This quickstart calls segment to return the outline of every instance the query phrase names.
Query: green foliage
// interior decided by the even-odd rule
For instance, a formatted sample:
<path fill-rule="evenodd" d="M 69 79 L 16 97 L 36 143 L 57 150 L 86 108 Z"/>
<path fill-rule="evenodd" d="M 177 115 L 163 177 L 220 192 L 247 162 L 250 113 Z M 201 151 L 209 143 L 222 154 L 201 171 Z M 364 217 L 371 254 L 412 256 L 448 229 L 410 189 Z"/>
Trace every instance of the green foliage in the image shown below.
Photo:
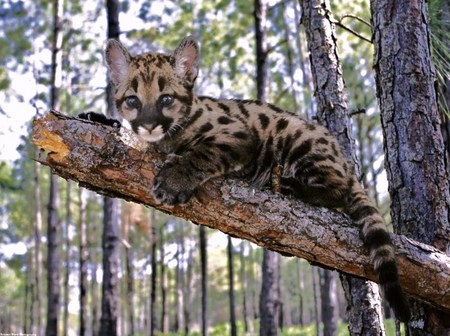
<path fill-rule="evenodd" d="M 450 106 L 448 106 L 448 102 L 445 98 L 444 91 L 450 89 L 447 85 L 450 85 L 450 5 L 443 3 L 448 0 L 433 0 L 429 2 L 429 17 L 431 37 L 432 58 L 436 68 L 436 72 L 438 83 L 438 101 L 440 109 L 450 118 Z"/>

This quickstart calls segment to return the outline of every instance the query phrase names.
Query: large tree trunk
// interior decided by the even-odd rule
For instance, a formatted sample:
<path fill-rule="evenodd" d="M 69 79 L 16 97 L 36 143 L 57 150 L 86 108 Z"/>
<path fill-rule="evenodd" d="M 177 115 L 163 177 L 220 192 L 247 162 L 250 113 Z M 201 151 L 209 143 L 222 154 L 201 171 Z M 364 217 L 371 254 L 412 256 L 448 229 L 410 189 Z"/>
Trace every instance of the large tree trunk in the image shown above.
<path fill-rule="evenodd" d="M 440 130 L 440 117 L 437 106 L 434 83 L 435 75 L 430 53 L 427 3 L 423 0 L 395 2 L 385 0 L 371 2 L 373 37 L 375 48 L 375 65 L 377 89 L 382 115 L 382 123 L 385 141 L 385 162 L 391 199 L 391 215 L 394 228 L 397 232 L 428 244 L 432 244 L 443 251 L 450 253 L 450 235 L 449 214 L 450 200 L 445 148 Z M 450 333 L 450 314 L 441 312 L 418 302 L 414 302 L 412 322 L 407 326 L 411 335 L 444 335 Z"/>
<path fill-rule="evenodd" d="M 330 18 L 330 6 L 328 1 L 320 0 L 301 0 L 303 11 L 303 21 L 306 31 L 309 49 L 311 53 L 310 59 L 315 86 L 315 92 L 318 104 L 318 111 L 317 116 L 320 123 L 324 125 L 336 136 L 345 156 L 354 164 L 356 173 L 359 174 L 359 165 L 356 157 L 355 144 L 351 130 L 351 123 L 348 111 L 341 64 L 338 54 L 334 26 Z M 384 335 L 384 328 L 382 322 L 381 302 L 377 285 L 371 282 L 342 275 L 341 280 L 347 299 L 347 313 L 349 325 L 350 335 Z"/>
<path fill-rule="evenodd" d="M 63 116 L 59 114 L 50 113 L 35 122 L 33 139 L 34 143 L 49 153 L 45 158 L 38 159 L 41 163 L 52 166 L 58 175 L 78 181 L 84 186 L 101 193 L 154 207 L 165 212 L 221 231 L 282 253 L 297 256 L 318 264 L 360 277 L 372 280 L 376 279 L 373 267 L 359 237 L 359 232 L 347 217 L 336 211 L 312 206 L 293 198 L 268 191 L 251 188 L 247 182 L 229 178 L 219 178 L 206 182 L 200 192 L 185 205 L 170 206 L 156 203 L 150 193 L 155 173 L 161 168 L 165 156 L 147 149 L 147 144 L 125 129 L 118 130 L 102 125 Z M 450 294 L 448 282 L 450 275 L 450 257 L 435 248 L 392 233 L 391 238 L 395 246 L 401 282 L 406 292 L 441 309 L 450 310 Z"/>
<path fill-rule="evenodd" d="M 58 214 L 59 184 L 58 177 L 50 173 L 50 179 L 47 221 L 47 244 L 48 248 L 47 259 L 47 315 L 46 336 L 58 335 L 58 318 L 60 307 L 60 254 L 59 256 L 60 235 Z M 62 24 L 64 5 L 64 0 L 55 0 L 53 4 L 53 11 L 54 15 L 53 20 L 53 29 L 51 75 L 50 106 L 54 109 L 59 109 L 59 90 L 61 85 L 62 75 L 62 43 L 63 39 L 62 32 Z"/>

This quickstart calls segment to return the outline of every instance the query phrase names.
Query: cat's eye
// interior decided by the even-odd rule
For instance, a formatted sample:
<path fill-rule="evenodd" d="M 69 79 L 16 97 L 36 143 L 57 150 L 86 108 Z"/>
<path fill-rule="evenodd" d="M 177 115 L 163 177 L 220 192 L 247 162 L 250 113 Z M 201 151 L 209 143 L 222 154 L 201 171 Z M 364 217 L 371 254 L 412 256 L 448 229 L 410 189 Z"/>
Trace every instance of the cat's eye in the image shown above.
<path fill-rule="evenodd" d="M 169 107 L 173 104 L 174 100 L 174 97 L 171 95 L 167 94 L 160 96 L 160 104 L 164 107 Z"/>
<path fill-rule="evenodd" d="M 136 109 L 140 108 L 141 104 L 141 103 L 138 97 L 134 96 L 130 96 L 126 98 L 125 101 L 127 105 L 130 109 Z"/>

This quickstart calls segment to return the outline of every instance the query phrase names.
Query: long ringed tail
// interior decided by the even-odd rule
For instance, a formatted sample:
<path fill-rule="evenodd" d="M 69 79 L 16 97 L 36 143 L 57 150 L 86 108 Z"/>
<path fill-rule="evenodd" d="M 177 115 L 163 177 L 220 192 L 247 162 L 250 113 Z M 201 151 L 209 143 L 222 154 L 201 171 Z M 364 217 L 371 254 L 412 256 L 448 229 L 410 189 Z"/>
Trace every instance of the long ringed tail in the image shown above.
<path fill-rule="evenodd" d="M 405 322 L 409 321 L 411 314 L 409 303 L 400 285 L 395 257 L 394 248 L 385 223 L 382 217 L 376 207 L 372 203 L 354 176 L 352 183 L 351 190 L 347 204 L 347 212 L 356 225 L 360 228 L 361 237 L 366 247 L 368 248 L 373 265 L 386 299 L 392 308 L 398 320 Z"/>

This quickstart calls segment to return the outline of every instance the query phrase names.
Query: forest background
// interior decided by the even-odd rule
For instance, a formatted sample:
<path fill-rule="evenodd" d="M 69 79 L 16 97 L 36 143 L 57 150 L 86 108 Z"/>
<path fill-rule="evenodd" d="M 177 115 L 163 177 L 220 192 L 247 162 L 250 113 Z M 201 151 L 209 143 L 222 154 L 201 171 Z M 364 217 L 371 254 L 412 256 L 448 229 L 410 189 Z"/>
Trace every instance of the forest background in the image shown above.
<path fill-rule="evenodd" d="M 38 166 L 32 159 L 36 153 L 29 140 L 31 116 L 44 114 L 51 106 L 49 88 L 52 84 L 52 38 L 54 34 L 53 1 L 21 1 L 5 0 L 0 6 L 0 109 L 1 123 L 0 217 L 0 332 L 43 332 L 46 324 L 46 245 L 48 241 L 42 219 L 46 218 L 50 179 L 48 170 Z M 240 333 L 257 333 L 261 282 L 262 249 L 245 241 L 229 238 L 218 232 L 205 229 L 208 242 L 205 246 L 208 263 L 202 258 L 198 226 L 130 203 L 120 202 L 120 252 L 117 272 L 119 302 L 117 315 L 120 334 L 145 334 L 150 325 L 150 311 L 155 320 L 154 329 L 163 333 L 201 330 L 203 300 L 207 300 L 208 314 L 207 323 L 217 335 L 228 333 L 230 316 L 229 301 L 233 300 Z M 253 7 L 246 1 L 189 2 L 161 1 L 124 1 L 120 3 L 120 39 L 135 54 L 150 50 L 170 52 L 185 34 L 194 34 L 200 41 L 202 53 L 201 71 L 197 85 L 199 93 L 217 97 L 256 98 L 254 18 Z M 87 335 L 99 330 L 103 274 L 102 263 L 103 197 L 78 188 L 75 184 L 61 181 L 58 191 L 59 250 L 61 258 L 59 327 L 62 333 L 75 334 L 80 330 L 80 293 L 84 287 L 87 313 L 84 321 Z M 370 40 L 371 28 L 354 16 L 370 21 L 368 1 L 334 1 L 331 7 L 333 15 L 356 34 L 337 26 L 338 42 L 365 187 L 389 221 L 389 204 L 386 179 L 383 167 L 382 137 L 372 68 L 373 48 L 363 37 Z M 103 56 L 107 27 L 106 7 L 104 1 L 72 1 L 64 3 L 60 25 L 62 36 L 62 67 L 59 97 L 60 111 L 74 115 L 84 111 L 106 111 L 106 72 Z M 267 3 L 267 39 L 269 47 L 269 102 L 313 119 L 317 109 L 308 58 L 305 34 L 299 23 L 301 15 L 298 1 L 272 1 Z M 322 301 L 334 296 L 339 319 L 345 323 L 345 298 L 338 282 L 331 287 L 332 295 L 321 295 L 322 271 L 297 258 L 281 258 L 279 285 L 281 303 L 279 325 L 285 334 L 313 333 L 322 324 L 321 311 Z M 431 21 L 435 47 L 442 43 L 447 48 L 439 31 L 444 1 L 432 1 L 430 5 Z M 448 54 L 434 52 L 436 66 L 448 70 Z M 10 142 L 21 132 L 20 124 L 26 121 L 18 149 L 19 156 L 10 151 L 17 146 Z M 202 271 L 207 267 L 207 291 L 201 291 Z M 87 280 L 81 288 L 82 278 Z"/>

